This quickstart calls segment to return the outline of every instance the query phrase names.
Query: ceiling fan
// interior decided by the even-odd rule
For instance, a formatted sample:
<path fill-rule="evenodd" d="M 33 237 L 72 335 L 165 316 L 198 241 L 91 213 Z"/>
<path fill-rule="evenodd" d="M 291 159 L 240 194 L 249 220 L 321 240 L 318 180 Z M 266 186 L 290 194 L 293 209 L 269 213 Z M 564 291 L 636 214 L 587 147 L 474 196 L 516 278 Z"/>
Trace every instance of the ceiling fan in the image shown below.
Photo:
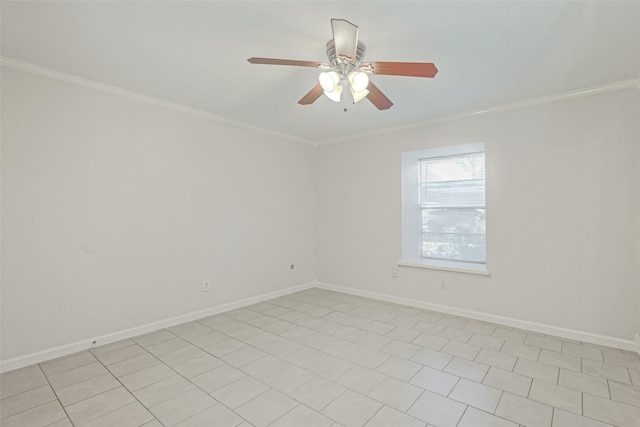
<path fill-rule="evenodd" d="M 309 61 L 251 57 L 247 61 L 256 64 L 283 65 L 313 67 L 323 70 L 319 75 L 319 83 L 297 102 L 302 105 L 312 104 L 324 93 L 331 101 L 339 102 L 344 87 L 348 86 L 355 103 L 366 97 L 380 110 L 387 110 L 394 104 L 369 80 L 369 75 L 391 75 L 434 78 L 438 71 L 434 63 L 400 62 L 363 62 L 366 50 L 364 44 L 358 40 L 359 27 L 343 19 L 331 19 L 333 38 L 327 44 L 327 55 L 330 63 L 325 63 Z"/>

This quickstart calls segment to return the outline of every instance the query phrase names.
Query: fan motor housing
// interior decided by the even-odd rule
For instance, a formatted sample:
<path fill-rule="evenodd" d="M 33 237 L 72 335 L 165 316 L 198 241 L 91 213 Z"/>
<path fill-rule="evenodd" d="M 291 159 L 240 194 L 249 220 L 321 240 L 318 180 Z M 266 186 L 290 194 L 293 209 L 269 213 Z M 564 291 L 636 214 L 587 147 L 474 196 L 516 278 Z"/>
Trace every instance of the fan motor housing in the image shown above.
<path fill-rule="evenodd" d="M 339 68 L 340 65 L 345 64 L 345 61 L 338 57 L 336 53 L 335 42 L 334 38 L 327 43 L 327 54 L 331 67 L 335 68 Z M 362 42 L 358 41 L 357 43 L 356 56 L 355 62 L 353 65 L 356 69 L 361 63 L 364 58 L 366 51 L 366 47 Z"/>

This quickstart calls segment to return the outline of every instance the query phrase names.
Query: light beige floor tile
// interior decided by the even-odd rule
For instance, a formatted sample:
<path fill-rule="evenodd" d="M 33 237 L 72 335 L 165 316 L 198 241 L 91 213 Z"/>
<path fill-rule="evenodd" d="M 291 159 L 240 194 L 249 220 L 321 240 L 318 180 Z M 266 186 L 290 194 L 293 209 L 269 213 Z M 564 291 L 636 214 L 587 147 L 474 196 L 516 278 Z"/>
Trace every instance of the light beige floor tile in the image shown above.
<path fill-rule="evenodd" d="M 556 352 L 560 352 L 562 348 L 562 341 L 546 337 L 543 337 L 529 334 L 525 340 L 524 344 L 549 350 Z"/>
<path fill-rule="evenodd" d="M 463 318 L 446 315 L 443 315 L 441 319 L 437 323 L 445 326 L 462 329 L 468 324 L 470 319 Z"/>
<path fill-rule="evenodd" d="M 495 366 L 497 368 L 503 369 L 506 371 L 512 371 L 516 363 L 517 358 L 509 354 L 499 352 L 499 351 L 490 350 L 483 348 L 475 359 L 475 361 L 479 363 L 483 363 L 487 365 Z"/>
<path fill-rule="evenodd" d="M 412 343 L 423 347 L 433 349 L 431 350 L 436 350 L 440 351 L 449 341 L 447 338 L 431 335 L 426 333 L 422 333 L 412 341 Z"/>
<path fill-rule="evenodd" d="M 65 408 L 67 413 L 74 424 L 78 425 L 82 424 L 135 402 L 135 398 L 123 387 L 119 387 L 103 393 L 73 404 Z"/>
<path fill-rule="evenodd" d="M 411 385 L 393 378 L 387 378 L 368 394 L 368 396 L 387 405 L 405 413 L 423 392 L 421 388 Z"/>
<path fill-rule="evenodd" d="M 200 348 L 206 347 L 222 341 L 228 338 L 228 336 L 214 330 L 210 330 L 205 333 L 202 333 L 193 337 L 185 338 L 185 340 L 194 345 Z"/>
<path fill-rule="evenodd" d="M 225 363 L 213 356 L 207 354 L 184 363 L 173 366 L 172 368 L 181 375 L 189 379 L 199 375 L 205 372 L 220 366 Z"/>
<path fill-rule="evenodd" d="M 49 382 L 54 390 L 60 389 L 86 380 L 98 376 L 108 373 L 107 369 L 99 362 L 94 362 L 77 368 L 76 368 L 48 377 Z"/>
<path fill-rule="evenodd" d="M 588 393 L 606 398 L 609 398 L 609 391 L 607 381 L 604 379 L 562 369 L 561 368 L 559 377 L 558 384 L 572 389 Z"/>
<path fill-rule="evenodd" d="M 105 365 L 109 365 L 115 363 L 137 356 L 148 353 L 144 348 L 143 348 L 134 343 L 134 344 L 107 352 L 98 354 L 95 355 L 101 363 Z"/>
<path fill-rule="evenodd" d="M 398 340 L 394 340 L 389 343 L 379 350 L 383 352 L 391 355 L 405 359 L 410 359 L 414 355 L 420 350 L 420 346 L 402 341 Z"/>
<path fill-rule="evenodd" d="M 322 410 L 326 406 L 340 395 L 344 393 L 347 389 L 340 385 L 320 377 L 316 377 L 308 383 L 291 392 L 291 397 L 318 411 Z"/>
<path fill-rule="evenodd" d="M 322 351 L 340 358 L 347 359 L 354 353 L 363 348 L 363 347 L 357 344 L 350 341 L 343 340 L 339 340 L 325 347 Z"/>
<path fill-rule="evenodd" d="M 436 324 L 431 322 L 421 321 L 414 325 L 412 329 L 429 335 L 434 336 L 438 335 L 446 326 Z"/>
<path fill-rule="evenodd" d="M 379 350 L 393 340 L 392 338 L 381 335 L 374 333 L 370 332 L 367 333 L 361 338 L 355 341 L 357 343 L 366 347 L 374 349 Z"/>
<path fill-rule="evenodd" d="M 621 384 L 614 381 L 609 381 L 609 385 L 611 397 L 611 399 L 636 406 L 640 406 L 640 387 L 625 384 Z"/>
<path fill-rule="evenodd" d="M 508 342 L 512 342 L 516 343 L 523 344 L 526 338 L 527 334 L 523 332 L 515 331 L 514 330 L 501 327 L 497 327 L 492 336 L 501 338 Z"/>
<path fill-rule="evenodd" d="M 242 424 L 244 420 L 232 411 L 220 404 L 216 404 L 183 421 L 178 424 L 179 427 L 234 427 Z"/>
<path fill-rule="evenodd" d="M 404 381 L 408 381 L 423 367 L 420 364 L 396 357 L 392 356 L 376 368 L 377 371 L 398 379 Z"/>
<path fill-rule="evenodd" d="M 159 359 L 148 353 L 147 353 L 119 362 L 118 362 L 108 366 L 109 371 L 118 378 L 123 376 L 161 363 Z"/>
<path fill-rule="evenodd" d="M 170 332 L 164 329 L 156 331 L 142 335 L 132 338 L 137 344 L 145 348 L 150 346 L 156 344 L 176 338 L 176 336 Z"/>
<path fill-rule="evenodd" d="M 490 336 L 479 334 L 475 334 L 467 341 L 467 345 L 468 344 L 484 348 L 495 351 L 499 351 L 504 345 L 505 341 L 502 339 Z"/>
<path fill-rule="evenodd" d="M 195 415 L 216 404 L 216 401 L 205 393 L 198 389 L 193 389 L 149 409 L 163 425 L 168 427 L 173 426 Z"/>
<path fill-rule="evenodd" d="M 449 395 L 449 398 L 485 411 L 490 413 L 494 412 L 502 394 L 501 390 L 464 379 L 461 379 L 456 385 Z"/>
<path fill-rule="evenodd" d="M 210 393 L 245 376 L 244 373 L 237 369 L 225 364 L 214 369 L 206 372 L 191 379 L 191 381 L 203 390 Z"/>
<path fill-rule="evenodd" d="M 636 427 L 640 426 L 640 407 L 629 405 L 615 401 L 605 399 L 585 393 L 583 396 L 583 415 L 600 421 L 622 427 Z"/>
<path fill-rule="evenodd" d="M 283 370 L 291 365 L 283 360 L 270 355 L 267 355 L 259 359 L 242 367 L 241 370 L 254 378 L 263 379 Z M 301 353 L 300 359 L 304 359 L 305 353 Z M 323 354 L 323 358 L 328 357 Z M 317 351 L 311 349 L 313 352 Z"/>
<path fill-rule="evenodd" d="M 390 325 L 390 324 L 377 321 L 372 321 L 362 327 L 362 329 L 371 332 L 382 335 L 386 334 L 393 329 L 394 329 L 394 325 Z"/>
<path fill-rule="evenodd" d="M 89 350 L 95 355 L 99 355 L 107 353 L 117 349 L 119 349 L 136 344 L 133 340 L 129 339 L 122 340 L 92 348 Z"/>
<path fill-rule="evenodd" d="M 303 405 L 299 405 L 278 419 L 269 426 L 274 427 L 299 427 L 303 426 L 308 427 L 330 427 L 333 423 L 333 421 L 325 416 Z"/>
<path fill-rule="evenodd" d="M 356 366 L 335 381 L 346 387 L 366 395 L 372 391 L 379 384 L 388 377 L 378 372 L 360 366 Z"/>
<path fill-rule="evenodd" d="M 582 413 L 582 393 L 573 389 L 567 388 L 563 386 L 556 385 L 536 379 L 533 382 L 529 395 L 529 399 L 569 411 L 581 415 Z"/>
<path fill-rule="evenodd" d="M 237 408 L 235 412 L 257 427 L 263 427 L 268 425 L 288 412 L 295 407 L 298 403 L 289 397 L 275 390 L 269 390 Z"/>
<path fill-rule="evenodd" d="M 175 375 L 175 372 L 167 366 L 163 364 L 158 364 L 124 376 L 119 379 L 126 388 L 131 391 L 134 391 L 158 382 Z"/>
<path fill-rule="evenodd" d="M 538 360 L 541 349 L 537 347 L 533 347 L 528 345 L 510 341 L 506 341 L 500 350 L 501 352 L 515 356 L 521 358 L 527 359 L 532 361 L 536 361 Z"/>
<path fill-rule="evenodd" d="M 445 367 L 444 371 L 446 372 L 478 382 L 482 382 L 482 381 L 489 369 L 490 366 L 456 357 Z"/>
<path fill-rule="evenodd" d="M 374 369 L 381 364 L 391 356 L 385 353 L 366 347 L 362 347 L 357 351 L 349 356 L 348 360 L 359 365 L 366 367 L 370 369 Z"/>
<path fill-rule="evenodd" d="M 247 346 L 248 345 L 238 340 L 232 339 L 227 339 L 214 344 L 203 348 L 207 352 L 219 358 L 225 355 L 233 352 Z"/>
<path fill-rule="evenodd" d="M 28 410 L 2 419 L 1 423 L 2 427 L 7 427 L 46 426 L 55 422 L 66 419 L 67 417 L 62 407 L 58 401 L 53 401 Z"/>
<path fill-rule="evenodd" d="M 114 378 L 111 374 L 107 373 L 57 390 L 57 397 L 65 407 L 72 404 L 107 391 L 121 386 L 121 383 Z"/>
<path fill-rule="evenodd" d="M 492 366 L 484 379 L 483 384 L 497 388 L 520 396 L 527 397 L 532 383 L 532 378 L 506 371 L 493 367 Z"/>
<path fill-rule="evenodd" d="M 470 360 L 473 360 L 478 354 L 481 349 L 480 347 L 474 346 L 468 344 L 462 343 L 455 341 L 450 341 L 440 350 L 444 353 Z"/>
<path fill-rule="evenodd" d="M 278 390 L 286 394 L 287 394 L 312 380 L 315 376 L 313 373 L 293 365 L 291 365 L 281 371 L 275 373 L 263 380 L 265 383 Z"/>
<path fill-rule="evenodd" d="M 419 420 L 387 406 L 383 406 L 365 425 L 365 427 L 387 427 L 391 426 L 414 427 L 426 427 L 425 423 Z"/>
<path fill-rule="evenodd" d="M 455 427 L 461 418 L 467 407 L 463 404 L 431 392 L 425 391 L 408 411 L 407 414 L 424 421 L 435 426 L 442 427 Z"/>
<path fill-rule="evenodd" d="M 533 378 L 539 379 L 545 381 L 555 384 L 558 382 L 559 368 L 554 366 L 549 365 L 533 361 L 527 359 L 519 358 L 512 372 Z"/>
<path fill-rule="evenodd" d="M 40 364 L 41 368 L 45 375 L 50 376 L 92 363 L 97 361 L 95 357 L 88 351 L 82 351 L 82 352 Z"/>
<path fill-rule="evenodd" d="M 156 356 L 159 356 L 191 345 L 189 342 L 177 337 L 172 339 L 160 342 L 156 344 L 146 347 L 146 350 L 150 353 Z"/>
<path fill-rule="evenodd" d="M 268 386 L 261 382 L 248 376 L 244 377 L 219 389 L 210 394 L 217 400 L 229 408 L 234 409 L 266 391 L 270 389 Z"/>
<path fill-rule="evenodd" d="M 601 349 L 589 346 L 585 346 L 580 344 L 576 344 L 567 342 L 563 342 L 562 353 L 564 353 L 578 357 L 590 359 L 601 362 L 603 362 L 603 355 Z"/>
<path fill-rule="evenodd" d="M 408 342 L 410 342 L 421 333 L 412 329 L 401 327 L 397 327 L 386 333 L 386 336 L 390 337 L 397 340 Z M 374 332 L 376 331 L 371 331 Z"/>
<path fill-rule="evenodd" d="M 442 370 L 453 358 L 453 356 L 448 354 L 426 348 L 422 348 L 410 360 L 436 369 Z"/>
<path fill-rule="evenodd" d="M 311 365 L 306 369 L 316 374 L 334 381 L 356 365 L 352 363 L 333 356 L 330 356 L 325 359 Z"/>
<path fill-rule="evenodd" d="M 556 408 L 554 409 L 553 422 L 552 426 L 555 427 L 613 427 L 609 424 L 606 424 L 589 418 Z"/>
<path fill-rule="evenodd" d="M 47 379 L 38 365 L 33 365 L 5 373 L 0 374 L 0 398 L 4 399 L 18 394 L 48 385 Z"/>
<path fill-rule="evenodd" d="M 445 329 L 440 332 L 438 336 L 462 343 L 466 343 L 473 335 L 473 333 L 462 329 L 449 327 L 445 327 Z"/>
<path fill-rule="evenodd" d="M 136 402 L 94 419 L 83 425 L 83 427 L 111 427 L 115 426 L 120 427 L 138 427 L 154 419 L 153 415 L 143 406 L 140 403 Z"/>
<path fill-rule="evenodd" d="M 239 368 L 266 356 L 265 352 L 249 346 L 245 346 L 235 351 L 221 356 L 220 359 L 234 367 Z"/>
<path fill-rule="evenodd" d="M 468 407 L 457 427 L 518 427 L 518 425 L 510 421 L 495 416 L 471 407 Z"/>
<path fill-rule="evenodd" d="M 628 369 L 624 367 L 604 363 L 588 359 L 584 359 L 582 362 L 582 373 L 612 380 L 622 383 L 631 384 L 631 380 L 629 374 Z"/>
<path fill-rule="evenodd" d="M 66 418 L 48 425 L 45 427 L 73 427 L 72 423 L 71 422 L 68 418 Z"/>
<path fill-rule="evenodd" d="M 205 351 L 193 345 L 189 345 L 180 349 L 167 353 L 157 356 L 161 361 L 171 367 L 182 364 L 194 359 L 208 355 Z"/>
<path fill-rule="evenodd" d="M 442 395 L 447 396 L 458 382 L 460 377 L 428 367 L 423 367 L 410 381 L 411 384 L 418 386 L 422 388 Z"/>
<path fill-rule="evenodd" d="M 551 425 L 553 407 L 505 392 L 502 397 L 495 412 L 496 416 L 530 427 L 547 427 Z"/>
<path fill-rule="evenodd" d="M 542 349 L 539 358 L 539 362 L 565 369 L 570 370 L 577 372 L 581 372 L 581 359 L 577 357 L 566 354 L 558 353 L 550 350 Z"/>
<path fill-rule="evenodd" d="M 471 320 L 463 329 L 469 331 L 475 334 L 483 335 L 484 336 L 488 336 L 492 334 L 495 330 L 496 326 L 479 321 L 475 321 Z"/>
<path fill-rule="evenodd" d="M 49 385 L 48 385 L 0 400 L 0 417 L 3 419 L 8 417 L 34 408 L 49 402 L 55 401 L 56 397 Z"/>
<path fill-rule="evenodd" d="M 364 425 L 382 406 L 382 404 L 358 393 L 347 389 L 347 391 L 323 409 L 322 413 L 348 427 Z"/>
<path fill-rule="evenodd" d="M 155 406 L 163 402 L 171 399 L 194 388 L 194 385 L 184 378 L 178 375 L 173 376 L 133 392 L 134 396 L 143 404 L 147 407 Z"/>

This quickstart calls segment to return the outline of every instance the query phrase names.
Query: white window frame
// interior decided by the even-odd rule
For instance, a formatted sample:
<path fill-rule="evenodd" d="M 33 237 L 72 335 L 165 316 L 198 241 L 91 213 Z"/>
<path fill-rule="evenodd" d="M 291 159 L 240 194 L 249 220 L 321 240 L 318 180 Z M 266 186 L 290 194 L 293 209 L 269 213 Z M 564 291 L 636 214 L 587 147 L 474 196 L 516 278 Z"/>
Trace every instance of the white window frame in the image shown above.
<path fill-rule="evenodd" d="M 401 163 L 402 227 L 402 252 L 401 259 L 397 264 L 401 266 L 434 269 L 485 275 L 490 275 L 486 263 L 468 262 L 425 258 L 421 257 L 421 244 L 422 222 L 421 218 L 422 210 L 420 203 L 420 160 L 432 157 L 441 157 L 486 151 L 484 141 L 465 144 L 406 152 L 402 153 Z"/>

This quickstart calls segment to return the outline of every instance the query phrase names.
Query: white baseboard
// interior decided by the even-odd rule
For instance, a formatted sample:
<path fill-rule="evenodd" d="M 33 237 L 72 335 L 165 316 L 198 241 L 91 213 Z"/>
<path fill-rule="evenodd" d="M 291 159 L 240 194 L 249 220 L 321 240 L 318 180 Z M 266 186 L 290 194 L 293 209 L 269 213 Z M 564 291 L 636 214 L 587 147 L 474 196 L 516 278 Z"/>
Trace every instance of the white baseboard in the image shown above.
<path fill-rule="evenodd" d="M 453 315 L 466 317 L 477 320 L 486 321 L 512 327 L 574 340 L 631 351 L 637 351 L 640 355 L 640 335 L 636 335 L 636 341 L 628 340 L 565 328 L 481 312 L 455 307 L 431 303 L 413 299 L 400 297 L 353 288 L 317 282 L 316 287 L 327 290 L 345 293 L 368 298 L 420 308 Z"/>
<path fill-rule="evenodd" d="M 257 303 L 314 287 L 316 283 L 311 282 L 283 289 L 206 309 L 162 320 L 96 337 L 86 339 L 10 359 L 0 361 L 0 373 L 10 371 L 34 364 L 82 351 L 97 345 L 103 345 L 184 323 Z"/>

